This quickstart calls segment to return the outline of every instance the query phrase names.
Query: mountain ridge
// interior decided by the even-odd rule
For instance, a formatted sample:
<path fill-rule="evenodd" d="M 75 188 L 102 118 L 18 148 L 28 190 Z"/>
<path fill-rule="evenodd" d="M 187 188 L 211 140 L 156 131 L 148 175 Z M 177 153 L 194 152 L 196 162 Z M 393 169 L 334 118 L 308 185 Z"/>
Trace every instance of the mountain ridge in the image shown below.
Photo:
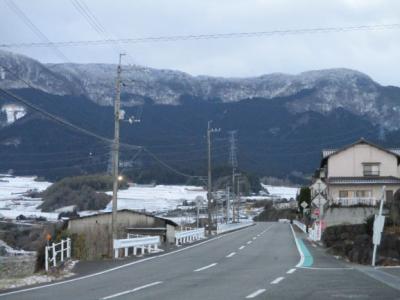
<path fill-rule="evenodd" d="M 287 108 L 294 113 L 309 111 L 315 111 L 321 113 L 326 113 L 341 107 L 357 115 L 368 118 L 372 122 L 388 130 L 394 130 L 400 128 L 397 121 L 400 117 L 400 88 L 392 86 L 388 87 L 380 85 L 367 75 L 358 71 L 344 68 L 305 71 L 294 75 L 282 73 L 274 73 L 251 77 L 215 77 L 203 75 L 195 76 L 180 71 L 125 65 L 123 71 L 122 106 L 137 106 L 149 101 L 154 104 L 169 105 L 180 105 L 183 96 L 190 96 L 205 101 L 227 103 L 241 101 L 245 99 L 262 98 L 269 100 L 279 97 L 292 96 L 306 90 L 314 91 L 307 97 L 287 104 Z M 112 105 L 115 93 L 116 64 L 43 64 L 28 57 L 0 50 L 0 63 L 13 70 L 17 75 L 30 83 L 36 88 L 51 94 L 60 95 L 83 95 L 100 105 Z M 26 87 L 22 82 L 18 83 L 12 75 L 4 80 L 0 80 L 0 87 L 8 89 L 22 88 Z"/>

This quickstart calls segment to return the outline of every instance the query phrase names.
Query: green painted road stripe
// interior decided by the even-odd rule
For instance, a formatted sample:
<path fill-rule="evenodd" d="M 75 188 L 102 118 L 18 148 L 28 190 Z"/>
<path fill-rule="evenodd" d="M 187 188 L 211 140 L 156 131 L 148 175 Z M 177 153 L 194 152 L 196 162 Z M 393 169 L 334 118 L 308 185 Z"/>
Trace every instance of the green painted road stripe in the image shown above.
<path fill-rule="evenodd" d="M 309 267 L 313 265 L 313 257 L 306 246 L 301 238 L 297 238 L 298 243 L 300 247 L 302 254 L 303 252 L 304 257 L 304 261 L 302 265 L 299 267 Z"/>

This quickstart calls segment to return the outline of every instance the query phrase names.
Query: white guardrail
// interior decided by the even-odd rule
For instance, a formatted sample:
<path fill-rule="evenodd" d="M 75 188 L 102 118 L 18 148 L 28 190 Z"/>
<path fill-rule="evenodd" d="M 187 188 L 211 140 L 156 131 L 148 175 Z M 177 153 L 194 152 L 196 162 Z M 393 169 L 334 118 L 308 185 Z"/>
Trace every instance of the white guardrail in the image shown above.
<path fill-rule="evenodd" d="M 45 249 L 45 270 L 48 271 L 49 269 L 49 262 L 52 263 L 53 267 L 57 267 L 57 259 L 59 256 L 59 261 L 63 262 L 65 260 L 70 258 L 71 256 L 71 240 L 72 239 L 68 238 L 66 240 L 62 240 L 58 243 L 54 243 L 50 246 L 46 246 Z"/>
<path fill-rule="evenodd" d="M 144 236 L 142 237 L 131 238 L 123 239 L 115 239 L 113 243 L 114 253 L 115 258 L 118 258 L 119 254 L 119 249 L 124 249 L 124 255 L 128 257 L 129 248 L 133 248 L 133 255 L 137 255 L 137 249 L 141 249 L 140 254 L 144 254 L 146 249 L 148 253 L 158 250 L 158 246 L 160 243 L 160 236 Z"/>
<path fill-rule="evenodd" d="M 175 242 L 178 247 L 179 244 L 183 244 L 191 242 L 202 239 L 205 237 L 205 230 L 204 228 L 200 228 L 198 229 L 182 231 L 176 231 L 175 234 Z"/>
<path fill-rule="evenodd" d="M 299 228 L 300 228 L 305 234 L 307 230 L 306 229 L 306 225 L 296 220 L 293 220 L 293 224 L 297 226 Z"/>
<path fill-rule="evenodd" d="M 218 224 L 217 227 L 217 234 L 219 234 L 232 231 L 246 227 L 254 225 L 254 222 L 250 221 L 252 222 L 247 221 L 249 222 L 236 223 L 222 224 Z"/>

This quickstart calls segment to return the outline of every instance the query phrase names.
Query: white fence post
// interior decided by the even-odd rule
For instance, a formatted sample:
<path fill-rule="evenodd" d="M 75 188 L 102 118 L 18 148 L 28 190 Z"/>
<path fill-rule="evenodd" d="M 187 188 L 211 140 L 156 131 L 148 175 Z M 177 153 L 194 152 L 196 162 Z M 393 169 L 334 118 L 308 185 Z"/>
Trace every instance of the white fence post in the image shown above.
<path fill-rule="evenodd" d="M 64 240 L 61 240 L 61 262 L 65 261 L 64 260 Z"/>
<path fill-rule="evenodd" d="M 45 246 L 45 270 L 48 271 L 48 259 L 49 261 L 48 252 L 48 246 Z"/>
<path fill-rule="evenodd" d="M 49 262 L 52 262 L 53 267 L 57 267 L 57 254 L 60 253 L 60 261 L 62 262 L 67 259 L 71 259 L 71 242 L 70 238 L 65 239 L 67 240 L 61 240 L 60 243 L 54 243 L 53 242 L 51 246 L 45 246 L 45 270 L 48 271 L 49 269 Z M 60 247 L 59 251 L 55 248 L 59 246 L 61 246 Z M 49 252 L 52 251 L 50 255 Z"/>
<path fill-rule="evenodd" d="M 57 254 L 55 246 L 55 243 L 53 243 L 52 246 L 52 251 L 53 251 L 52 255 L 53 259 L 52 257 L 53 261 L 53 266 L 56 267 L 56 258 Z"/>
<path fill-rule="evenodd" d="M 69 238 L 67 238 L 67 257 L 68 259 L 71 258 L 71 239 Z"/>

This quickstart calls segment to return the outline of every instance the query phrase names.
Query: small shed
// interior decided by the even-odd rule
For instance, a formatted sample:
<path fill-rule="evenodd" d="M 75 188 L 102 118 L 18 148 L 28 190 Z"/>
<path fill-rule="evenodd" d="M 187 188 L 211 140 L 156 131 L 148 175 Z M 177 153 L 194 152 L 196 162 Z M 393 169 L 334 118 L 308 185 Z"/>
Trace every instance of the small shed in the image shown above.
<path fill-rule="evenodd" d="M 96 214 L 72 219 L 68 221 L 68 229 L 71 234 L 75 235 L 82 245 L 80 245 L 81 259 L 93 259 L 110 256 L 111 224 L 112 212 L 103 212 Z M 128 233 L 147 235 L 156 235 L 160 236 L 162 242 L 169 243 L 174 243 L 175 235 L 175 230 L 178 226 L 175 222 L 149 214 L 142 212 L 126 209 L 117 211 L 117 232 L 118 238 L 126 238 Z"/>

